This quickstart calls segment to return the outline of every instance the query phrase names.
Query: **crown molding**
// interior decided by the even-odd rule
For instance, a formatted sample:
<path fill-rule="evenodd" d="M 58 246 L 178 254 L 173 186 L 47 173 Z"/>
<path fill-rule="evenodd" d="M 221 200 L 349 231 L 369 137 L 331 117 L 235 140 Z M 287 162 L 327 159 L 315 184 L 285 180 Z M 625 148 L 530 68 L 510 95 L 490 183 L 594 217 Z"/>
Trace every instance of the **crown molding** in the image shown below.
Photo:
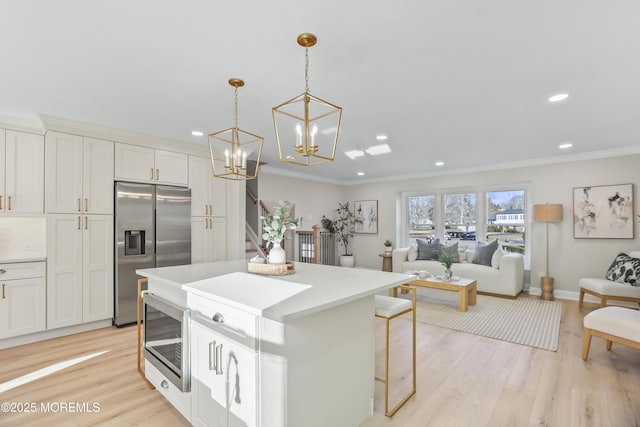
<path fill-rule="evenodd" d="M 8 129 L 30 133 L 40 134 L 41 135 L 45 133 L 45 130 L 41 121 L 41 120 L 32 118 L 18 117 L 9 116 L 0 114 L 0 128 Z"/>
<path fill-rule="evenodd" d="M 185 153 L 202 156 L 210 156 L 209 151 L 207 146 L 182 141 L 159 137 L 122 130 L 109 128 L 93 124 L 85 123 L 48 115 L 44 114 L 40 114 L 40 118 L 46 131 L 56 131 L 124 143 L 171 151 L 177 150 Z"/>

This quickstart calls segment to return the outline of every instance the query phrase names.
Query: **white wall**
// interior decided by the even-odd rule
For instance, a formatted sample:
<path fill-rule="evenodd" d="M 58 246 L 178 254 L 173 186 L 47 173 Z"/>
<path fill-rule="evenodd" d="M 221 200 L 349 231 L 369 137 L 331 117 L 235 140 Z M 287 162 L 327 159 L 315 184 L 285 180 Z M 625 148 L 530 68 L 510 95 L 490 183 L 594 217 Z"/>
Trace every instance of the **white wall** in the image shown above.
<path fill-rule="evenodd" d="M 397 247 L 400 220 L 397 211 L 399 197 L 402 192 L 433 190 L 449 190 L 499 186 L 507 184 L 524 185 L 528 188 L 527 208 L 530 213 L 532 205 L 546 202 L 564 204 L 564 222 L 549 225 L 550 252 L 549 275 L 555 277 L 555 290 L 578 292 L 577 282 L 582 277 L 603 277 L 616 254 L 621 251 L 640 250 L 640 238 L 628 239 L 574 239 L 573 234 L 573 187 L 579 187 L 633 183 L 635 200 L 640 180 L 640 154 L 621 157 L 579 161 L 521 168 L 393 181 L 347 186 L 324 183 L 260 172 L 260 198 L 264 200 L 289 200 L 296 204 L 296 215 L 304 218 L 303 229 L 310 229 L 313 224 L 319 224 L 322 213 L 331 216 L 338 202 L 361 200 L 379 200 L 378 223 L 378 235 L 355 234 L 352 245 L 357 267 L 380 269 L 382 261 L 377 255 L 383 251 L 383 240 L 391 239 Z M 527 227 L 527 239 L 530 245 L 529 250 L 532 288 L 539 287 L 539 277 L 545 270 L 545 224 L 529 223 Z M 634 230 L 637 230 L 640 204 L 634 200 Z"/>

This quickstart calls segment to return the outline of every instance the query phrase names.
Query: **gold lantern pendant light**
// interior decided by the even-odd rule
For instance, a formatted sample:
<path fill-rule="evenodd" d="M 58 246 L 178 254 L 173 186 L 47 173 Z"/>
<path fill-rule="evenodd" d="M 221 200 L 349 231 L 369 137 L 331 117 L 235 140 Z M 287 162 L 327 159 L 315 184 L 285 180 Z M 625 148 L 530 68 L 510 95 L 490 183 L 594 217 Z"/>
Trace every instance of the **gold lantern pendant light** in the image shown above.
<path fill-rule="evenodd" d="M 238 128 L 238 88 L 244 86 L 244 81 L 238 78 L 231 78 L 228 83 L 235 88 L 235 127 L 208 134 L 210 154 L 214 176 L 232 180 L 249 180 L 257 177 L 264 138 Z"/>
<path fill-rule="evenodd" d="M 315 35 L 308 33 L 298 35 L 297 43 L 305 48 L 305 92 L 277 106 L 272 109 L 273 118 L 280 158 L 284 162 L 305 166 L 311 166 L 334 161 L 342 112 L 342 108 L 314 96 L 309 91 L 309 79 L 308 75 L 309 61 L 308 49 L 316 44 L 317 40 Z"/>

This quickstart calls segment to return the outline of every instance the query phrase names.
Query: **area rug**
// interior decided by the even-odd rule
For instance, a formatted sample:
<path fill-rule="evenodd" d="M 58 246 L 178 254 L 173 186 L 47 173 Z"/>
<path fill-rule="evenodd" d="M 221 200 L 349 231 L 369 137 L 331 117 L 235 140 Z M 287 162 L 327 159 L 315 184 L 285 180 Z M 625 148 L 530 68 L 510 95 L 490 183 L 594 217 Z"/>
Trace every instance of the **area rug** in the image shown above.
<path fill-rule="evenodd" d="M 477 305 L 469 306 L 467 312 L 457 311 L 458 296 L 456 292 L 425 288 L 418 288 L 416 320 L 423 323 L 529 346 L 552 351 L 556 351 L 558 346 L 558 338 L 562 307 L 560 303 L 555 301 L 548 301 L 526 296 L 520 296 L 516 300 L 482 295 L 477 295 Z M 411 299 L 411 294 L 406 294 L 400 297 Z M 411 313 L 402 317 L 411 318 Z"/>

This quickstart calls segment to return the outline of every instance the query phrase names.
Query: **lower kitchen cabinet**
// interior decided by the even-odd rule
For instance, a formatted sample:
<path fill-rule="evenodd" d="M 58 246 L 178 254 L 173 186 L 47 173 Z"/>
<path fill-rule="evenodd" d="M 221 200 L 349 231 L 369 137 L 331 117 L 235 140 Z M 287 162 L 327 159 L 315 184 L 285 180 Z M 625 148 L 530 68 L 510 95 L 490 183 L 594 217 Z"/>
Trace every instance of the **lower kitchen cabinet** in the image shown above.
<path fill-rule="evenodd" d="M 191 320 L 191 363 L 192 377 L 191 392 L 192 398 L 191 423 L 196 426 L 222 426 L 253 427 L 257 426 L 257 368 L 258 352 L 242 344 L 209 327 L 203 325 L 196 319 Z"/>
<path fill-rule="evenodd" d="M 1 288 L 0 307 L 0 339 L 43 331 L 46 327 L 46 307 L 45 262 L 27 262 L 21 263 L 0 264 L 0 284 Z"/>
<path fill-rule="evenodd" d="M 226 218 L 222 217 L 214 217 L 208 216 L 206 217 L 192 217 L 191 221 L 192 263 L 202 263 L 226 260 Z"/>
<path fill-rule="evenodd" d="M 48 260 L 47 283 L 47 329 L 51 329 L 111 318 L 113 313 L 113 215 L 92 215 L 52 214 L 47 217 L 47 248 Z"/>

